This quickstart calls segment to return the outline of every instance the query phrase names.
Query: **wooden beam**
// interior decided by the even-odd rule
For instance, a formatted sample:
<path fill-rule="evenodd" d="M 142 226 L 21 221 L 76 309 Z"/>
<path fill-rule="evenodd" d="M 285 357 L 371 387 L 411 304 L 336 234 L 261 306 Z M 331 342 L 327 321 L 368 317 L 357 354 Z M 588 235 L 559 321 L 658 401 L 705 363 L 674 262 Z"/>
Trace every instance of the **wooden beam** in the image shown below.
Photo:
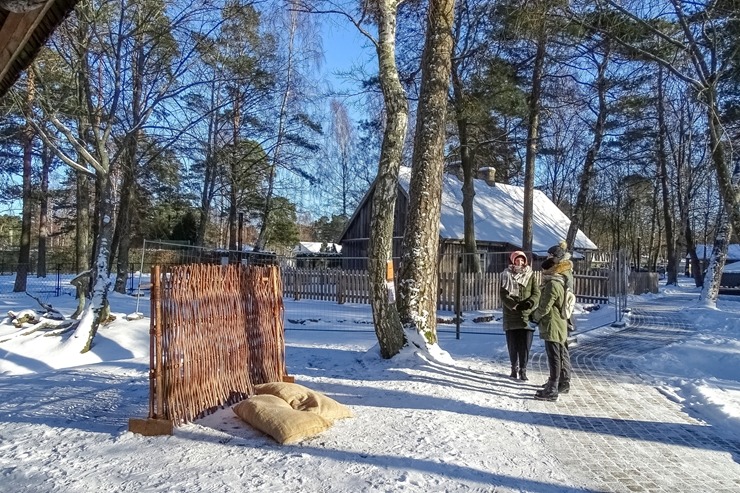
<path fill-rule="evenodd" d="M 173 435 L 174 424 L 172 420 L 145 418 L 129 418 L 129 431 L 146 436 Z"/>
<path fill-rule="evenodd" d="M 26 13 L 9 13 L 5 21 L 0 29 L 0 82 L 4 80 L 12 68 L 14 62 L 23 50 L 37 27 L 56 0 L 48 0 L 43 7 Z"/>

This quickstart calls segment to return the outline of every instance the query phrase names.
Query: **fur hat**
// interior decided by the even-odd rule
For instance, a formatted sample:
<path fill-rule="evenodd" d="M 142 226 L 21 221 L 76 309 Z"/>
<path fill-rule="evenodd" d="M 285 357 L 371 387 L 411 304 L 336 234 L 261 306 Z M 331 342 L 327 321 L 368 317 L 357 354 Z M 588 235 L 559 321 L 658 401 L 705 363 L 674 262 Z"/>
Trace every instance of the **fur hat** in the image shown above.
<path fill-rule="evenodd" d="M 545 259 L 542 264 L 541 266 L 543 270 L 548 270 L 555 266 L 558 262 L 552 257 L 548 257 L 550 258 Z"/>
<path fill-rule="evenodd" d="M 563 240 L 558 243 L 558 244 L 553 246 L 548 249 L 548 254 L 550 255 L 557 261 L 563 260 L 565 258 L 567 251 L 567 243 Z"/>
<path fill-rule="evenodd" d="M 520 257 L 524 258 L 525 263 L 523 264 L 527 265 L 528 261 L 526 255 L 523 251 L 515 251 L 510 254 L 510 255 L 509 259 L 511 264 L 514 264 L 516 258 Z"/>

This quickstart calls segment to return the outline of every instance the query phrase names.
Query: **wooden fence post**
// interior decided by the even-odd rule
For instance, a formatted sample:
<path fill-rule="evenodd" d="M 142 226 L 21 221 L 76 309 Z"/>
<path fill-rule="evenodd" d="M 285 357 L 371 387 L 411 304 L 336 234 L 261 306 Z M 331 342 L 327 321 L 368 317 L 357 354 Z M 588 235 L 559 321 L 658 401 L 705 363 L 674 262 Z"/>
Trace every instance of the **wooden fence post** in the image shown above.
<path fill-rule="evenodd" d="M 150 366 L 149 415 L 147 419 L 129 418 L 129 431 L 146 436 L 173 435 L 174 422 L 170 419 L 166 419 L 163 402 L 164 398 L 163 394 L 164 382 L 162 367 L 162 321 L 160 265 L 152 267 L 152 284 L 150 298 L 152 316 L 150 322 Z"/>
<path fill-rule="evenodd" d="M 344 269 L 340 269 L 337 278 L 337 291 L 336 289 L 337 303 L 340 304 L 345 304 L 344 295 Z"/>
<path fill-rule="evenodd" d="M 460 339 L 460 322 L 462 314 L 461 302 L 462 280 L 462 256 L 458 257 L 456 276 L 455 281 L 455 311 L 456 335 L 456 339 Z"/>

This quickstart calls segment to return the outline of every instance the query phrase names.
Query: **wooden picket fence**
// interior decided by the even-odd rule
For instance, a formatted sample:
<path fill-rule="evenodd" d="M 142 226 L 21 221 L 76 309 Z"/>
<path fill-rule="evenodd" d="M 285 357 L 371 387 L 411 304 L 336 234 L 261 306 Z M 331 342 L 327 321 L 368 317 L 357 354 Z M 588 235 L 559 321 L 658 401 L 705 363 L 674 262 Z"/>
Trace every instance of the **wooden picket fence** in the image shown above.
<path fill-rule="evenodd" d="M 283 294 L 296 300 L 306 299 L 311 300 L 333 301 L 340 304 L 347 303 L 370 304 L 369 273 L 364 270 L 283 268 L 282 274 Z M 500 273 L 441 273 L 439 279 L 439 292 L 438 309 L 444 311 L 454 311 L 458 278 L 459 275 L 461 307 L 462 311 L 494 310 L 502 308 L 499 293 Z M 574 291 L 579 302 L 598 304 L 609 303 L 609 273 L 596 269 L 574 273 Z M 534 271 L 537 282 L 541 282 L 541 271 Z"/>
<path fill-rule="evenodd" d="M 282 287 L 279 266 L 190 264 L 164 267 L 156 266 L 152 269 L 150 351 L 150 387 L 149 418 L 145 420 L 130 419 L 130 430 L 144 434 L 162 434 L 160 423 L 164 423 L 164 434 L 174 426 L 191 421 L 220 406 L 229 405 L 253 393 L 255 384 L 288 380 L 285 364 Z"/>

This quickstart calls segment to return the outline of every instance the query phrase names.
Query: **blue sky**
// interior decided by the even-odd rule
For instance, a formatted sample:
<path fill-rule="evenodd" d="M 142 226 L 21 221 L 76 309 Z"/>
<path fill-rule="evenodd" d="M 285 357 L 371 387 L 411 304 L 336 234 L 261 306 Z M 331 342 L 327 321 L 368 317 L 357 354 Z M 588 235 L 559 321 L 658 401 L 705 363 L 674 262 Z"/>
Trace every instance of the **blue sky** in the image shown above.
<path fill-rule="evenodd" d="M 335 89 L 345 88 L 350 89 L 344 81 L 335 75 L 337 72 L 348 71 L 359 65 L 365 64 L 374 69 L 376 64 L 374 50 L 367 39 L 348 21 L 338 17 L 322 19 L 322 30 L 323 46 L 325 54 L 325 62 L 323 70 L 327 78 Z"/>

